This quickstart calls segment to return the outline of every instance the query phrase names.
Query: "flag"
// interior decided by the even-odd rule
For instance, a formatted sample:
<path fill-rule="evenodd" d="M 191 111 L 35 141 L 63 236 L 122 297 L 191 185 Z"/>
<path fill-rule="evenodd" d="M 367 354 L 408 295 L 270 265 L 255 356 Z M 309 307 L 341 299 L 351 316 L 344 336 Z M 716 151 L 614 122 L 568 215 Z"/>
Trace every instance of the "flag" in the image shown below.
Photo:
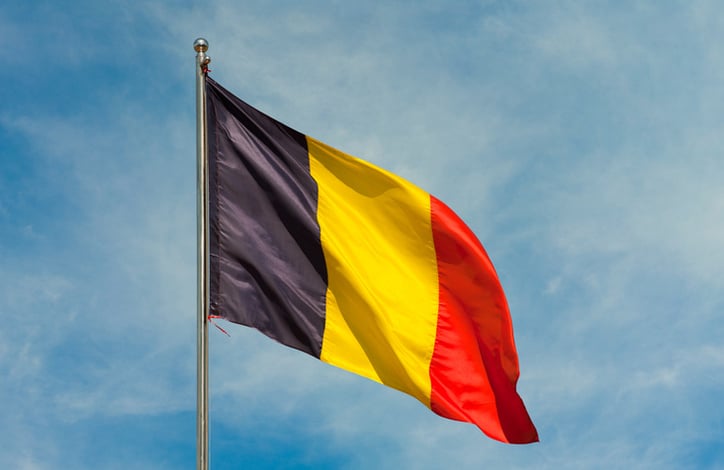
<path fill-rule="evenodd" d="M 209 168 L 210 314 L 256 329 L 284 345 L 301 350 L 325 362 L 409 394 L 441 416 L 475 424 L 490 437 L 507 443 L 528 443 L 538 441 L 537 432 L 516 390 L 519 368 L 508 306 L 498 276 L 481 243 L 461 219 L 438 199 L 396 175 L 344 153 L 288 127 L 252 107 L 207 76 L 206 87 Z"/>

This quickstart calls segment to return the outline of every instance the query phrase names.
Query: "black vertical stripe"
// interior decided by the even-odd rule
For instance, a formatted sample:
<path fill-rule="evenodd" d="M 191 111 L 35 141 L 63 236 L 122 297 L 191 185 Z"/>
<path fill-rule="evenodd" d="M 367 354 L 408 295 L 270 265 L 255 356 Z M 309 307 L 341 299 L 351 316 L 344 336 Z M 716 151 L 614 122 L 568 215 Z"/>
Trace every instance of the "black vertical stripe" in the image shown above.
<path fill-rule="evenodd" d="M 211 313 L 233 322 L 252 327 L 283 344 L 319 357 L 323 336 L 327 274 L 317 219 L 318 188 L 310 173 L 307 144 L 305 136 L 255 109 L 230 93 L 207 76 L 207 110 L 209 150 L 210 286 Z"/>

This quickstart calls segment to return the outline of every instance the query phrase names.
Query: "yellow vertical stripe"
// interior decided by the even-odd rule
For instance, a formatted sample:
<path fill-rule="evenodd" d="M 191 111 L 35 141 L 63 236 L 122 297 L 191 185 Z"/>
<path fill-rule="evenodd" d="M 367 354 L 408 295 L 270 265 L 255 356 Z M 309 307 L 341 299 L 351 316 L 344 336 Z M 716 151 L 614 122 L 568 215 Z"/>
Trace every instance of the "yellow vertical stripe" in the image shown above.
<path fill-rule="evenodd" d="M 318 184 L 318 219 L 328 273 L 325 328 L 320 359 L 407 393 L 429 406 L 431 389 L 429 367 L 434 346 L 437 322 L 438 300 L 437 266 L 430 222 L 430 202 L 428 194 L 410 183 L 388 172 L 341 152 L 307 136 L 311 174 Z"/>

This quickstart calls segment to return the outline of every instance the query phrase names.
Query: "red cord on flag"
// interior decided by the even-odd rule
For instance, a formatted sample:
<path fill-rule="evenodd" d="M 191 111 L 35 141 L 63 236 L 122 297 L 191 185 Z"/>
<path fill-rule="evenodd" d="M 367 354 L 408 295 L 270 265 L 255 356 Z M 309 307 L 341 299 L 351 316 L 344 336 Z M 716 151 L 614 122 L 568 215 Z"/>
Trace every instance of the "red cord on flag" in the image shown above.
<path fill-rule="evenodd" d="M 208 315 L 208 320 L 217 328 L 223 333 L 230 337 L 229 333 L 221 327 L 215 322 L 214 323 L 214 319 L 223 318 L 219 315 Z"/>

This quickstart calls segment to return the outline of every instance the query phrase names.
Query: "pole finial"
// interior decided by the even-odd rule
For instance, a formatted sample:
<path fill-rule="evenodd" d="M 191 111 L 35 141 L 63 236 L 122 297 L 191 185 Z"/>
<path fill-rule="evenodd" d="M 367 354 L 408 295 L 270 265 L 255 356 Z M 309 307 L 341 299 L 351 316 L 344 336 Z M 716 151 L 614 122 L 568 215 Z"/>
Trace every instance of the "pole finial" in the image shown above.
<path fill-rule="evenodd" d="M 208 49 L 209 45 L 207 40 L 203 38 L 197 38 L 194 42 L 194 50 L 198 53 L 205 53 Z"/>
<path fill-rule="evenodd" d="M 197 53 L 197 63 L 203 72 L 204 73 L 208 73 L 208 65 L 211 61 L 211 59 L 206 53 L 209 46 L 207 40 L 203 38 L 197 38 L 194 42 L 194 48 Z"/>

